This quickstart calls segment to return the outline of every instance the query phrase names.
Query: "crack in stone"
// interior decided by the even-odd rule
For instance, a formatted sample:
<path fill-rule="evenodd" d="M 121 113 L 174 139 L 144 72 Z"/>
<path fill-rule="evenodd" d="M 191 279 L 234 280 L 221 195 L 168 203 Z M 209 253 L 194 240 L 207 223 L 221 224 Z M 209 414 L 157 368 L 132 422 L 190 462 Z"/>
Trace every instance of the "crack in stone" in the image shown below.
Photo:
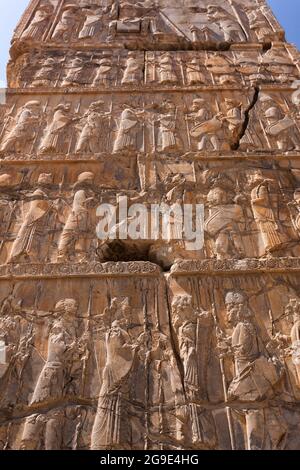
<path fill-rule="evenodd" d="M 240 132 L 238 136 L 237 137 L 236 141 L 232 146 L 232 150 L 239 150 L 240 146 L 240 143 L 243 137 L 244 137 L 249 125 L 250 119 L 250 114 L 251 110 L 255 107 L 258 101 L 259 97 L 260 90 L 259 86 L 255 86 L 254 88 L 254 92 L 253 97 L 249 105 L 245 111 L 244 112 L 245 116 L 243 124 Z"/>

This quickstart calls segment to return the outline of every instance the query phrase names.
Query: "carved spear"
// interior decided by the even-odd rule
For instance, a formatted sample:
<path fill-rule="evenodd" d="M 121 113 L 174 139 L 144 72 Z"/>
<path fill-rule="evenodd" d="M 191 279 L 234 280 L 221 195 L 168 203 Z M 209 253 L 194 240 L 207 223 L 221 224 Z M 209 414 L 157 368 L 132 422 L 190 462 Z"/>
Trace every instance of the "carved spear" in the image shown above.
<path fill-rule="evenodd" d="M 12 118 L 12 116 L 16 107 L 16 102 L 12 107 L 4 120 L 3 126 L 0 135 L 0 141 L 1 141 L 3 136 L 4 136 L 8 129 L 7 128 L 7 124 L 9 124 Z"/>
<path fill-rule="evenodd" d="M 151 339 L 149 329 L 150 325 L 148 319 L 148 305 L 147 301 L 148 287 L 144 288 L 143 282 L 142 284 L 143 298 L 143 305 L 144 327 L 144 334 L 145 338 L 144 339 L 146 348 L 145 355 L 144 365 L 145 375 L 145 427 L 144 446 L 144 450 L 148 449 L 149 424 L 149 367 L 151 347 Z"/>
<path fill-rule="evenodd" d="M 85 388 L 87 376 L 88 368 L 88 364 L 90 357 L 91 353 L 89 343 L 90 340 L 92 340 L 90 333 L 91 320 L 92 312 L 92 307 L 93 289 L 94 287 L 92 283 L 90 284 L 89 295 L 88 308 L 87 317 L 87 321 L 85 331 L 85 333 L 87 337 L 85 341 L 86 352 L 83 358 L 82 374 L 81 389 L 81 397 L 84 397 Z"/>
<path fill-rule="evenodd" d="M 229 431 L 230 437 L 231 446 L 231 450 L 236 450 L 234 431 L 233 419 L 232 418 L 231 411 L 230 407 L 226 406 L 226 412 Z M 219 356 L 220 371 L 221 371 L 224 399 L 225 403 L 228 403 L 228 398 L 227 383 L 224 362 L 224 358 L 220 357 Z M 218 328 L 219 328 L 215 305 L 213 301 L 212 306 L 212 313 L 214 321 L 216 332 Z"/>

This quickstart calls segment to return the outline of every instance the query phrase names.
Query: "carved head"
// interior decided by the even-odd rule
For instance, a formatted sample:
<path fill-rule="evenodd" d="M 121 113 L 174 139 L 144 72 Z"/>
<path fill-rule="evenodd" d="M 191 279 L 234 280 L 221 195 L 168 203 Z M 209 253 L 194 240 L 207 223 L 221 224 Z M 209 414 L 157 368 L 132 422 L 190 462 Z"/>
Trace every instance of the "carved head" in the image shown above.
<path fill-rule="evenodd" d="M 112 61 L 111 57 L 106 57 L 102 58 L 99 62 L 100 67 L 101 66 L 105 65 L 110 66 L 112 65 Z"/>
<path fill-rule="evenodd" d="M 297 189 L 294 193 L 294 201 L 298 204 L 300 204 L 300 189 Z"/>
<path fill-rule="evenodd" d="M 54 66 L 56 65 L 56 61 L 51 57 L 50 58 L 46 58 L 43 63 L 43 66 Z"/>
<path fill-rule="evenodd" d="M 282 118 L 283 116 L 281 111 L 278 107 L 274 106 L 270 106 L 265 112 L 265 117 L 270 120 L 272 121 L 276 121 Z"/>
<path fill-rule="evenodd" d="M 246 296 L 243 292 L 239 291 L 232 291 L 228 292 L 225 298 L 225 303 L 227 311 L 227 319 L 228 323 L 232 326 L 236 326 L 240 321 L 250 318 L 252 314 L 248 306 L 248 300 Z"/>
<path fill-rule="evenodd" d="M 44 13 L 45 17 L 46 15 L 50 15 L 53 11 L 53 6 L 48 3 L 44 3 L 44 4 L 39 5 L 38 9 L 36 11 L 35 16 L 36 16 L 40 13 Z"/>
<path fill-rule="evenodd" d="M 219 6 L 215 5 L 208 5 L 207 10 L 207 15 L 209 19 L 219 19 L 227 16 L 228 17 L 230 16 L 228 12 L 226 12 L 226 10 Z"/>
<path fill-rule="evenodd" d="M 40 102 L 36 100 L 32 100 L 32 101 L 27 102 L 24 106 L 25 109 L 34 110 L 40 107 Z"/>
<path fill-rule="evenodd" d="M 164 102 L 163 100 L 162 107 L 163 111 L 167 112 L 168 111 L 175 111 L 176 107 L 174 103 L 170 100 L 165 100 Z"/>
<path fill-rule="evenodd" d="M 52 174 L 49 174 L 43 173 L 39 175 L 38 180 L 38 184 L 41 185 L 48 185 L 53 183 L 53 179 Z"/>
<path fill-rule="evenodd" d="M 99 101 L 91 103 L 89 107 L 89 110 L 93 111 L 100 110 L 102 109 L 104 104 L 105 104 L 104 101 L 100 100 Z"/>
<path fill-rule="evenodd" d="M 220 206 L 218 205 L 226 204 L 228 201 L 228 192 L 224 189 L 220 187 L 215 187 L 208 192 L 207 197 L 207 202 L 209 207 Z"/>
<path fill-rule="evenodd" d="M 7 187 L 11 185 L 12 183 L 12 176 L 9 174 L 3 174 L 1 175 L 0 176 L 0 188 L 3 187 Z"/>
<path fill-rule="evenodd" d="M 290 299 L 290 301 L 287 305 L 285 309 L 285 315 L 291 320 L 295 322 L 298 321 L 300 321 L 300 302 L 298 299 L 294 298 L 292 299 Z"/>
<path fill-rule="evenodd" d="M 225 103 L 227 108 L 230 109 L 238 107 L 242 106 L 241 105 L 241 104 L 238 100 L 231 98 L 225 98 Z"/>
<path fill-rule="evenodd" d="M 74 299 L 65 299 L 58 301 L 55 306 L 54 311 L 57 316 L 61 316 L 74 318 L 76 316 L 78 309 L 78 304 L 76 300 Z"/>
<path fill-rule="evenodd" d="M 69 101 L 68 103 L 64 103 L 63 105 L 63 103 L 58 105 L 54 108 L 54 111 L 58 111 L 60 110 L 65 112 L 69 112 L 71 109 L 72 105 Z"/>
<path fill-rule="evenodd" d="M 193 309 L 193 303 L 192 296 L 188 294 L 181 294 L 175 296 L 172 302 L 172 314 L 175 316 L 179 316 L 179 317 L 184 319 L 188 317 L 192 313 Z"/>
<path fill-rule="evenodd" d="M 77 179 L 77 184 L 92 184 L 94 181 L 94 173 L 90 172 L 84 172 L 80 174 Z"/>
<path fill-rule="evenodd" d="M 206 100 L 205 100 L 201 98 L 196 98 L 198 99 L 194 99 L 192 105 L 192 111 L 196 112 L 197 111 L 205 107 L 206 105 Z"/>

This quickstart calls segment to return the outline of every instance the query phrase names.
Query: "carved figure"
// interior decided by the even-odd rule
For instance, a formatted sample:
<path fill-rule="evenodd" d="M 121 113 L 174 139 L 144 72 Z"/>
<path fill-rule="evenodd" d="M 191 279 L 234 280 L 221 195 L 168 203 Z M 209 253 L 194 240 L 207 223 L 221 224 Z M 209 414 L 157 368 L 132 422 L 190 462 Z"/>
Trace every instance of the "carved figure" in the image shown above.
<path fill-rule="evenodd" d="M 104 102 L 100 100 L 101 101 L 94 102 L 90 105 L 88 110 L 82 118 L 83 126 L 76 147 L 76 153 L 99 153 L 105 147 L 105 143 L 109 129 L 108 121 L 112 116 L 111 112 L 107 112 L 103 111 Z"/>
<path fill-rule="evenodd" d="M 44 33 L 53 12 L 53 6 L 48 4 L 49 5 L 42 5 L 38 8 L 34 14 L 34 16 L 30 22 L 28 26 L 22 34 L 22 38 L 31 39 L 35 39 L 40 40 Z"/>
<path fill-rule="evenodd" d="M 216 255 L 217 259 L 224 259 L 234 257 L 239 258 L 244 255 L 244 250 L 241 238 L 239 225 L 243 222 L 244 217 L 242 207 L 228 194 L 228 190 L 219 187 L 215 187 L 209 191 L 207 198 L 207 202 L 209 209 L 209 213 L 205 223 L 205 230 L 208 235 L 213 238 Z"/>
<path fill-rule="evenodd" d="M 36 405 L 44 402 L 48 403 L 49 399 L 55 402 L 57 400 L 62 399 L 66 391 L 66 386 L 70 377 L 70 373 L 71 363 L 78 358 L 80 350 L 80 346 L 77 339 L 76 328 L 76 319 L 78 307 L 77 302 L 73 299 L 63 299 L 56 303 L 54 310 L 55 318 L 51 327 L 48 342 L 48 349 L 46 362 L 38 378 L 30 404 L 31 405 Z M 56 426 L 58 429 L 62 426 L 60 414 L 52 417 L 56 422 L 45 420 L 44 415 L 34 414 L 26 418 L 20 447 L 24 450 L 38 450 L 40 445 L 41 433 L 51 434 L 52 438 L 48 437 L 45 450 L 52 450 L 59 449 L 62 444 L 55 439 Z"/>
<path fill-rule="evenodd" d="M 41 174 L 38 179 L 37 188 L 29 197 L 29 204 L 16 238 L 12 246 L 8 261 L 9 262 L 16 262 L 22 260 L 26 260 L 37 261 L 41 255 L 41 246 L 44 241 L 45 243 L 45 236 L 49 230 L 50 212 L 55 208 L 54 204 L 49 197 L 49 187 L 52 183 L 52 174 Z"/>
<path fill-rule="evenodd" d="M 94 174 L 90 172 L 84 172 L 78 176 L 77 181 L 74 186 L 74 196 L 72 208 L 65 225 L 58 244 L 58 261 L 68 261 L 72 257 L 77 256 L 79 261 L 84 261 L 88 256 L 89 246 L 91 238 L 91 234 L 92 226 L 89 214 L 89 205 L 94 199 L 94 193 L 90 190 L 94 180 Z"/>
<path fill-rule="evenodd" d="M 39 101 L 29 101 L 20 109 L 15 118 L 9 118 L 6 125 L 7 131 L 3 138 L 0 150 L 3 152 L 14 151 L 18 153 L 27 149 L 29 145 L 33 143 L 36 136 L 37 128 L 40 122 L 41 112 L 41 105 Z"/>

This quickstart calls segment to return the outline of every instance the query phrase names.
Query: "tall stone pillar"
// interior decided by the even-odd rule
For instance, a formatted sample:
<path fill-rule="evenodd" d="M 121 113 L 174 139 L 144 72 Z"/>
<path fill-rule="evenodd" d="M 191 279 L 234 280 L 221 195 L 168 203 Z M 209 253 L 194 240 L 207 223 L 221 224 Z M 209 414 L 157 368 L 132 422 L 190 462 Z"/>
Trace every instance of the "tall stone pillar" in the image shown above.
<path fill-rule="evenodd" d="M 299 52 L 285 40 L 284 33 L 264 0 L 170 1 L 31 0 L 12 38 L 6 101 L 1 107 L 0 163 L 0 448 L 46 450 L 116 449 L 275 450 L 300 449 L 300 290 L 300 183 Z M 194 241 L 183 228 L 182 211 L 185 203 L 198 210 L 198 237 Z M 166 217 L 157 234 L 150 232 L 150 216 L 162 203 L 165 210 L 176 204 L 168 224 Z M 105 211 L 122 208 L 110 225 L 117 237 L 98 235 Z M 144 216 L 143 222 L 136 222 L 138 215 L 136 203 Z M 185 229 L 191 225 L 187 211 L 184 215 Z"/>

